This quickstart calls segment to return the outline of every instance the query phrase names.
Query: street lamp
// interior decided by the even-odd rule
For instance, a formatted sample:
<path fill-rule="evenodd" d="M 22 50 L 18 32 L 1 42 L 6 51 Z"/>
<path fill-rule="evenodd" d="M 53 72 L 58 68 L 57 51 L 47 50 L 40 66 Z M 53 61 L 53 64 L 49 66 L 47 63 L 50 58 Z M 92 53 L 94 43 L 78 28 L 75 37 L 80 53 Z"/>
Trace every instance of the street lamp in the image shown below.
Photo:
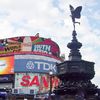
<path fill-rule="evenodd" d="M 49 99 L 51 100 L 52 88 L 52 77 L 53 73 L 51 69 L 49 72 L 50 78 L 50 86 L 49 95 Z"/>

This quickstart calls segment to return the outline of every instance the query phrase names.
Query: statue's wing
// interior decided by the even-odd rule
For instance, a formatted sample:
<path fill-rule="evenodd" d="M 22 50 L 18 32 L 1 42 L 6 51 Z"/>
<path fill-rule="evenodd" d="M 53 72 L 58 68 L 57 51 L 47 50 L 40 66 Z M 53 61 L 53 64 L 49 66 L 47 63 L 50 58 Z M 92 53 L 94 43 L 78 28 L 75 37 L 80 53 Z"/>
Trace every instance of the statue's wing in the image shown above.
<path fill-rule="evenodd" d="M 71 5 L 69 5 L 71 13 L 73 13 L 74 9 L 75 8 Z"/>
<path fill-rule="evenodd" d="M 74 13 L 73 16 L 74 14 L 74 18 L 80 18 L 81 16 L 80 11 L 81 13 L 82 7 L 83 6 L 80 6 L 76 8 L 73 13 Z"/>

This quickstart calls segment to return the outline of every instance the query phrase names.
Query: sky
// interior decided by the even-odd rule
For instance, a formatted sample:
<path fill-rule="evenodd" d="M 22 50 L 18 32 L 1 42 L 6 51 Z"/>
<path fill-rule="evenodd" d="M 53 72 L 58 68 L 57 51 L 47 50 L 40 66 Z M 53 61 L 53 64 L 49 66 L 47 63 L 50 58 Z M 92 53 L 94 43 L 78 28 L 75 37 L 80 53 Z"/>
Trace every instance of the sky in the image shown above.
<path fill-rule="evenodd" d="M 100 0 L 0 0 L 0 39 L 8 38 L 12 37 L 21 36 L 35 36 L 38 32 L 40 35 L 40 37 L 50 38 L 58 44 L 60 48 L 61 52 L 61 54 L 65 54 L 66 58 L 66 60 L 68 60 L 68 56 L 70 51 L 67 47 L 67 45 L 70 41 L 71 42 L 72 37 L 73 25 L 70 15 L 71 14 L 70 12 L 69 5 L 71 4 L 75 8 L 82 5 L 81 18 L 76 20 L 80 22 L 80 25 L 76 24 L 76 29 L 78 41 L 82 43 L 83 46 L 82 47 L 80 50 L 80 51 L 82 55 L 82 59 L 85 60 L 95 62 L 95 67 L 94 65 L 95 71 L 95 77 L 91 81 L 100 87 L 100 60 L 99 62 L 100 56 L 100 9 Z"/>

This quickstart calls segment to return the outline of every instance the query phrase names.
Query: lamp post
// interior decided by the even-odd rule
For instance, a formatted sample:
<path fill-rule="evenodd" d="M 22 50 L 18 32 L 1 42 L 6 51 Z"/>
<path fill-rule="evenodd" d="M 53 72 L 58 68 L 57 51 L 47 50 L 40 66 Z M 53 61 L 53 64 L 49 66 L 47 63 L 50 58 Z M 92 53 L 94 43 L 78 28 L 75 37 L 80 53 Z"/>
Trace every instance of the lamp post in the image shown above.
<path fill-rule="evenodd" d="M 49 100 L 51 100 L 52 88 L 52 77 L 53 73 L 51 69 L 49 73 L 50 77 L 50 85 L 49 96 Z"/>

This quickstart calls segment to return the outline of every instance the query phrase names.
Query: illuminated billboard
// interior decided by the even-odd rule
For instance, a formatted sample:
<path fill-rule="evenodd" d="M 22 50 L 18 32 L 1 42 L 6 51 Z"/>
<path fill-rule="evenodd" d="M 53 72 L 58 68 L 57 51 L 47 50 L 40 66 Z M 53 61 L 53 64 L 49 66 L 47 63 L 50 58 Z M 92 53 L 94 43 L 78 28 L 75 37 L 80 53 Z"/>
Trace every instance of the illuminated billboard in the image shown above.
<path fill-rule="evenodd" d="M 6 54 L 6 55 L 20 53 L 26 52 L 30 52 L 44 54 L 52 55 L 58 57 L 59 57 L 60 52 L 59 47 L 56 43 L 49 38 L 45 39 L 47 38 L 45 38 L 34 36 L 24 36 L 22 37 L 16 37 L 5 39 L 0 40 L 0 56 L 2 56 Z"/>
<path fill-rule="evenodd" d="M 0 57 L 0 75 L 9 74 L 13 74 L 14 72 L 14 57 L 12 56 L 9 56 L 5 57 Z"/>
<path fill-rule="evenodd" d="M 13 82 L 14 80 L 14 75 L 12 74 L 2 74 L 4 75 L 0 75 L 0 83 L 9 82 Z M 1 85 L 3 84 L 0 84 L 0 86 Z M 1 86 L 1 87 L 2 87 L 3 86 Z"/>
<path fill-rule="evenodd" d="M 32 55 L 26 54 L 28 55 L 15 55 L 14 57 L 15 61 L 14 68 L 14 72 L 34 72 L 38 73 L 36 72 L 41 73 L 48 73 L 51 69 L 54 75 L 55 74 L 57 73 L 56 63 L 60 63 L 62 61 L 60 59 L 49 57 L 41 55 L 34 55 L 30 54 Z"/>
<path fill-rule="evenodd" d="M 34 90 L 34 94 L 43 93 L 47 93 L 50 89 L 50 76 L 47 74 L 32 73 L 16 73 L 15 76 L 15 87 L 13 88 L 18 89 L 22 90 L 20 92 L 24 93 L 23 94 L 27 92 L 29 92 L 27 91 L 33 89 Z M 57 86 L 58 86 L 59 80 L 57 77 L 53 77 L 52 80 L 52 91 L 56 85 Z"/>

